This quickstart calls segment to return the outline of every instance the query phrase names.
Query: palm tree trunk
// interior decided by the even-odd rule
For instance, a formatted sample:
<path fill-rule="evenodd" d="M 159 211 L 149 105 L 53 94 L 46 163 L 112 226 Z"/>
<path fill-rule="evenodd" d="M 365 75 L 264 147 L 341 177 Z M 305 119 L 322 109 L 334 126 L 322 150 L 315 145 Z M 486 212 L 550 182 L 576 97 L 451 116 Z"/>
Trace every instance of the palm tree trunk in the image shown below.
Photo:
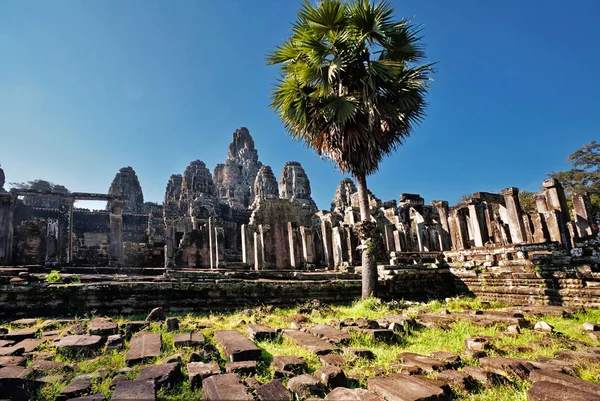
<path fill-rule="evenodd" d="M 365 247 L 366 243 L 364 236 L 361 240 L 361 245 L 363 245 L 362 258 L 362 299 L 366 299 L 373 295 L 374 295 L 377 282 L 377 270 L 375 261 L 373 255 L 369 255 L 369 253 Z M 364 173 L 354 174 L 357 183 L 361 220 L 363 222 L 370 222 L 371 220 L 370 210 L 366 180 L 366 176 Z"/>

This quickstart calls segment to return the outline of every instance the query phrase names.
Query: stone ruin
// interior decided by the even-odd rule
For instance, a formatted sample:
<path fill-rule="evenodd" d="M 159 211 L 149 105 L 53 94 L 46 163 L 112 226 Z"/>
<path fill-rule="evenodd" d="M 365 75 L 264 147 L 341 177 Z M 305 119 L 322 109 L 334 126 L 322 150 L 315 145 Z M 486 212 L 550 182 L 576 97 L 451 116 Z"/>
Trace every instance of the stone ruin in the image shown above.
<path fill-rule="evenodd" d="M 167 183 L 163 205 L 144 201 L 142 189 L 135 171 L 130 167 L 120 168 L 106 194 L 77 193 L 43 181 L 36 181 L 27 189 L 2 190 L 0 216 L 0 265 L 143 266 L 149 267 L 194 268 L 308 269 L 351 270 L 360 264 L 356 226 L 360 219 L 356 186 L 350 179 L 341 180 L 329 211 L 319 210 L 311 196 L 310 181 L 299 162 L 288 162 L 283 166 L 278 183 L 271 168 L 260 163 L 253 139 L 246 127 L 234 131 L 225 163 L 217 165 L 212 173 L 201 160 L 192 161 L 182 174 L 173 174 Z M 398 200 L 383 202 L 370 192 L 371 219 L 378 227 L 378 263 L 388 270 L 397 265 L 426 265 L 431 263 L 452 266 L 521 269 L 563 258 L 578 258 L 583 262 L 598 263 L 598 251 L 590 249 L 588 241 L 594 237 L 592 211 L 587 194 L 573 193 L 573 211 L 568 209 L 564 189 L 558 181 L 550 179 L 543 182 L 544 191 L 535 195 L 537 212 L 525 213 L 520 206 L 517 187 L 506 188 L 499 193 L 477 192 L 463 203 L 451 206 L 446 201 L 436 200 L 427 205 L 420 195 L 402 193 Z M 106 211 L 95 211 L 73 208 L 76 199 L 107 200 Z M 4 174 L 0 168 L 0 182 L 4 183 Z"/>

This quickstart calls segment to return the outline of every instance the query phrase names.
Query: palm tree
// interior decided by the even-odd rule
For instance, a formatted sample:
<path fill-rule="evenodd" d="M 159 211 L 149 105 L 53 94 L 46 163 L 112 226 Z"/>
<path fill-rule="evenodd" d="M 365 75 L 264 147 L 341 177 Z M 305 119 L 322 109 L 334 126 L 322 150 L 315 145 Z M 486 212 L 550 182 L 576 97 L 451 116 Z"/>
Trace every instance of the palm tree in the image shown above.
<path fill-rule="evenodd" d="M 365 299 L 373 294 L 377 280 L 377 271 L 372 253 L 374 228 L 369 207 L 366 176 L 377 171 L 380 161 L 395 150 L 411 132 L 414 126 L 422 120 L 432 67 L 430 63 L 418 64 L 425 58 L 418 28 L 406 20 L 395 21 L 393 8 L 385 1 L 373 3 L 369 0 L 324 0 L 313 6 L 306 0 L 298 12 L 290 37 L 267 56 L 267 64 L 278 65 L 281 74 L 271 94 L 272 102 L 271 107 L 277 111 L 287 131 L 294 139 L 302 141 L 320 155 L 332 160 L 342 173 L 350 173 L 356 180 L 360 204 L 361 224 L 359 232 L 363 251 L 362 295 Z"/>

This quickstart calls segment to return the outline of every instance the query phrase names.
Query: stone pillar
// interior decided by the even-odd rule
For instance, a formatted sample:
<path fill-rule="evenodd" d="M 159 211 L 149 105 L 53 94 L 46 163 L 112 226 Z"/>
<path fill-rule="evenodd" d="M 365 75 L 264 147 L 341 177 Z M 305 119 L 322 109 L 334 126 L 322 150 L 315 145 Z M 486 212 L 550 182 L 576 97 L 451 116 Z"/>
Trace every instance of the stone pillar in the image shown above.
<path fill-rule="evenodd" d="M 14 228 L 14 224 L 13 220 L 14 216 L 14 209 L 16 197 L 8 193 L 0 193 L 0 265 L 13 265 L 13 250 Z M 1 190 L 1 184 L 0 186 L 0 192 Z"/>
<path fill-rule="evenodd" d="M 47 221 L 46 248 L 45 266 L 55 266 L 58 262 L 58 252 L 59 246 L 58 242 L 59 232 L 59 222 L 57 218 L 48 218 Z"/>
<path fill-rule="evenodd" d="M 214 222 L 212 217 L 209 217 L 208 221 L 209 243 L 209 254 L 210 268 L 213 269 L 215 268 L 214 252 L 215 236 Z"/>
<path fill-rule="evenodd" d="M 330 268 L 334 268 L 333 249 L 333 241 L 331 219 L 330 221 L 329 215 L 325 216 L 320 216 L 320 223 L 321 235 L 323 244 L 323 248 L 324 264 Z"/>
<path fill-rule="evenodd" d="M 560 242 L 568 248 L 570 248 L 571 244 L 567 222 L 571 220 L 568 210 L 564 189 L 558 180 L 552 178 L 543 181 L 544 191 L 548 210 L 557 212 L 556 216 L 558 221 L 558 227 L 561 233 L 561 238 Z"/>
<path fill-rule="evenodd" d="M 302 267 L 301 254 L 301 249 L 299 237 L 299 230 L 298 223 L 294 222 L 288 222 L 288 239 L 290 259 L 290 264 L 293 269 L 296 269 Z"/>
<path fill-rule="evenodd" d="M 533 196 L 536 203 L 536 208 L 538 212 L 539 213 L 543 213 L 547 211 L 548 211 L 546 196 L 544 193 L 537 193 L 533 195 Z"/>
<path fill-rule="evenodd" d="M 300 226 L 300 233 L 302 244 L 302 254 L 303 262 L 307 265 L 314 265 L 314 248 L 313 250 L 314 245 L 312 231 L 311 227 Z"/>
<path fill-rule="evenodd" d="M 549 235 L 551 241 L 556 242 L 562 243 L 565 233 L 561 229 L 559 212 L 555 210 L 550 210 L 543 213 L 544 219 Z"/>
<path fill-rule="evenodd" d="M 345 233 L 344 237 L 346 246 L 345 246 L 348 257 L 347 260 L 350 266 L 360 265 L 362 262 L 362 255 L 357 249 L 359 241 L 357 235 L 355 235 L 353 228 L 350 226 L 345 225 L 344 228 Z M 393 242 L 393 234 L 392 236 L 392 244 Z"/>
<path fill-rule="evenodd" d="M 439 216 L 439 222 L 441 226 L 441 242 L 442 250 L 450 250 L 452 246 L 452 243 L 450 235 L 450 230 L 448 220 L 448 201 L 437 200 L 430 203 L 437 209 Z"/>
<path fill-rule="evenodd" d="M 525 229 L 526 238 L 526 242 L 529 243 L 533 243 L 534 241 L 532 223 L 533 225 L 532 220 L 529 214 L 525 213 L 522 216 L 523 220 L 523 224 Z"/>
<path fill-rule="evenodd" d="M 262 264 L 263 268 L 273 268 L 276 266 L 275 262 L 276 260 L 273 254 L 273 235 L 272 230 L 270 225 L 266 224 L 260 224 L 259 227 L 261 254 Z"/>
<path fill-rule="evenodd" d="M 165 224 L 166 230 L 165 235 L 166 239 L 165 250 L 165 267 L 174 267 L 174 250 L 175 234 L 175 230 L 174 221 L 170 219 L 165 219 Z"/>
<path fill-rule="evenodd" d="M 541 214 L 537 213 L 531 215 L 531 220 L 533 228 L 533 243 L 543 243 L 547 242 L 549 237 L 548 233 L 544 226 L 544 222 L 543 218 Z"/>
<path fill-rule="evenodd" d="M 393 235 L 394 238 L 395 252 L 400 252 L 402 251 L 402 247 L 401 242 L 400 233 L 398 230 L 394 230 Z"/>
<path fill-rule="evenodd" d="M 473 235 L 474 247 L 483 247 L 487 243 L 489 239 L 488 232 L 484 210 L 480 206 L 480 201 L 473 199 L 471 199 L 467 202 L 468 206 L 471 227 L 471 231 Z"/>
<path fill-rule="evenodd" d="M 593 232 L 591 227 L 592 213 L 592 209 L 588 193 L 583 193 L 573 192 L 572 196 L 573 206 L 573 213 L 579 238 L 586 239 L 592 236 Z"/>
<path fill-rule="evenodd" d="M 526 242 L 526 233 L 523 221 L 523 215 L 518 196 L 519 191 L 518 188 L 512 187 L 501 190 L 501 193 L 504 197 L 508 221 L 504 221 L 508 223 L 509 229 L 511 235 L 512 243 L 521 243 Z"/>
<path fill-rule="evenodd" d="M 386 252 L 391 252 L 396 251 L 394 239 L 394 232 L 395 226 L 390 224 L 391 225 L 384 225 L 384 233 Z"/>
<path fill-rule="evenodd" d="M 254 240 L 253 236 L 250 234 L 248 225 L 242 223 L 241 227 L 241 231 L 242 255 L 242 260 L 245 265 L 249 265 L 254 263 L 254 257 L 252 249 L 252 244 Z"/>
<path fill-rule="evenodd" d="M 455 251 L 467 249 L 470 247 L 469 244 L 468 231 L 466 223 L 466 219 L 460 207 L 453 207 L 449 209 L 449 216 L 448 220 L 451 237 L 453 248 Z"/>
<path fill-rule="evenodd" d="M 224 260 L 225 240 L 225 232 L 223 227 L 215 227 L 215 242 L 214 246 L 215 258 L 215 267 L 218 268 L 224 266 L 225 262 Z"/>
<path fill-rule="evenodd" d="M 342 236 L 340 232 L 340 227 L 333 227 L 332 230 L 333 266 L 335 269 L 339 269 L 343 262 Z"/>
<path fill-rule="evenodd" d="M 110 216 L 110 232 L 109 239 L 110 256 L 111 262 L 115 262 L 120 265 L 123 261 L 123 218 L 122 214 L 123 202 L 119 200 L 113 201 Z"/>
<path fill-rule="evenodd" d="M 263 270 L 264 253 L 264 249 L 261 241 L 260 228 L 259 226 L 259 231 L 253 233 L 253 237 L 254 241 L 254 262 L 255 270 Z"/>

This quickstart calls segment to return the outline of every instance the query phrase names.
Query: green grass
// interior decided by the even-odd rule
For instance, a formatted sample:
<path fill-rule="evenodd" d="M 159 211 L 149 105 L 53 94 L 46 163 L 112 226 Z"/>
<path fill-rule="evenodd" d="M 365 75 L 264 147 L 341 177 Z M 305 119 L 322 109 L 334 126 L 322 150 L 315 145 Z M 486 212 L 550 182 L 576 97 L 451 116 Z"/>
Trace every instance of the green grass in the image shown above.
<path fill-rule="evenodd" d="M 483 328 L 468 321 L 457 321 L 441 328 L 412 327 L 405 333 L 396 336 L 393 341 L 387 343 L 375 340 L 359 331 L 350 330 L 351 339 L 347 347 L 369 349 L 375 354 L 375 360 L 349 359 L 343 369 L 348 376 L 357 380 L 354 385 L 366 387 L 368 377 L 388 373 L 395 373 L 394 364 L 398 362 L 397 357 L 400 352 L 411 352 L 427 355 L 438 350 L 462 354 L 465 349 L 464 338 L 480 335 L 496 337 L 493 345 L 498 349 L 489 351 L 490 356 L 512 356 L 533 359 L 540 357 L 553 357 L 561 350 L 595 345 L 596 341 L 582 331 L 582 324 L 587 321 L 600 322 L 600 310 L 595 309 L 579 312 L 568 318 L 545 316 L 535 318 L 531 316 L 526 317 L 533 323 L 543 319 L 561 333 L 548 336 L 524 328 L 518 337 L 503 335 L 507 325 L 501 324 Z M 162 335 L 162 356 L 146 362 L 150 364 L 163 363 L 167 358 L 176 354 L 180 355 L 183 362 L 184 381 L 173 389 L 159 391 L 159 400 L 167 401 L 200 399 L 200 390 L 193 391 L 189 388 L 185 364 L 196 349 L 192 347 L 174 348 L 173 339 L 177 333 L 194 331 L 203 333 L 207 342 L 214 345 L 214 331 L 219 330 L 238 330 L 245 334 L 246 325 L 250 323 L 267 325 L 276 328 L 289 328 L 291 323 L 304 316 L 313 324 L 329 324 L 333 320 L 342 321 L 347 318 L 363 318 L 375 320 L 383 316 L 402 315 L 417 316 L 421 313 L 453 312 L 492 309 L 499 309 L 507 305 L 496 303 L 485 303 L 473 298 L 453 298 L 446 301 L 434 301 L 424 304 L 412 304 L 401 301 L 391 304 L 373 298 L 344 305 L 324 305 L 316 303 L 290 308 L 274 308 L 267 306 L 226 313 L 197 313 L 180 314 L 180 331 L 167 332 L 163 323 L 150 323 L 146 330 Z M 64 375 L 65 380 L 46 384 L 36 396 L 35 401 L 51 401 L 77 375 L 105 370 L 109 375 L 104 379 L 93 379 L 93 392 L 105 394 L 108 400 L 112 394 L 110 383 L 119 370 L 126 367 L 125 355 L 130 344 L 126 343 L 123 350 L 104 354 L 101 350 L 96 356 L 57 353 L 49 343 L 38 350 L 55 353 L 53 359 L 76 367 L 76 372 Z M 304 357 L 311 373 L 323 366 L 317 356 L 296 344 L 289 338 L 279 335 L 275 339 L 256 343 L 262 350 L 262 357 L 258 364 L 256 377 L 259 382 L 265 383 L 272 379 L 274 373 L 270 365 L 274 356 L 294 355 Z M 454 399 L 475 401 L 494 400 L 508 401 L 525 400 L 529 382 L 512 381 L 508 385 L 476 390 L 468 393 L 456 392 Z M 584 379 L 596 382 L 600 371 L 600 366 L 580 363 L 576 370 L 577 375 Z M 131 320 L 143 320 L 145 316 L 116 316 L 111 319 L 121 325 Z M 142 370 L 142 366 L 135 366 L 125 374 L 130 379 L 134 379 Z M 76 322 L 86 329 L 90 321 L 83 320 L 96 318 L 94 313 Z M 463 358 L 464 365 L 477 365 L 479 361 Z M 61 334 L 65 334 L 70 324 L 58 328 Z M 34 327 L 41 327 L 44 319 L 39 319 Z M 225 360 L 219 359 L 220 365 L 224 372 Z M 0 326 L 14 328 L 7 323 Z"/>

